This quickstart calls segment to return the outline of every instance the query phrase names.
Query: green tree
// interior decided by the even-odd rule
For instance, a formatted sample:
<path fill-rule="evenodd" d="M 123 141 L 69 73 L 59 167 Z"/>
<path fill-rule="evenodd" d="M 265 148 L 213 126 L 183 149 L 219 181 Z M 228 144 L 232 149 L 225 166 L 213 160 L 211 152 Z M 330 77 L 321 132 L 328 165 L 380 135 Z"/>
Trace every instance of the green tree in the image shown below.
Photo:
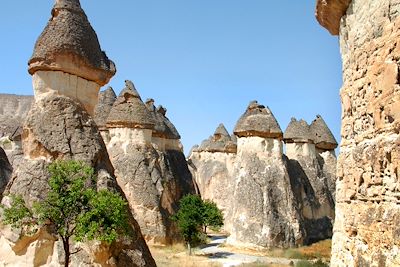
<path fill-rule="evenodd" d="M 203 223 L 203 202 L 199 195 L 187 195 L 181 199 L 179 203 L 179 209 L 177 213 L 171 218 L 176 221 L 179 229 L 188 247 L 189 255 L 191 255 L 191 250 L 193 243 L 199 235 L 201 227 Z"/>
<path fill-rule="evenodd" d="M 219 227 L 223 225 L 223 217 L 222 213 L 214 202 L 210 201 L 203 201 L 200 196 L 196 195 L 187 195 L 180 200 L 178 212 L 171 218 L 176 221 L 179 229 L 188 247 L 189 253 L 191 256 L 191 249 L 194 244 L 200 239 L 202 234 L 201 229 L 205 229 L 205 234 L 208 226 Z"/>
<path fill-rule="evenodd" d="M 12 196 L 12 205 L 8 208 L 3 207 L 4 211 L 4 222 L 11 225 L 14 228 L 21 228 L 25 231 L 31 229 L 35 225 L 40 227 L 46 225 L 51 225 L 62 241 L 65 254 L 65 266 L 69 266 L 70 256 L 78 251 L 70 252 L 70 242 L 72 237 L 77 241 L 92 240 L 96 239 L 110 244 L 120 236 L 127 235 L 129 230 L 129 216 L 127 203 L 119 194 L 106 190 L 96 191 L 92 186 L 97 182 L 92 168 L 80 162 L 74 161 L 56 161 L 49 166 L 49 171 L 51 176 L 48 182 L 50 190 L 44 200 L 34 203 L 32 209 L 27 208 L 21 196 Z"/>
<path fill-rule="evenodd" d="M 213 202 L 209 200 L 207 200 L 203 202 L 203 221 L 204 233 L 207 233 L 207 227 L 212 227 L 219 228 L 223 226 L 224 224 L 224 220 L 222 211 L 217 207 L 216 203 Z"/>

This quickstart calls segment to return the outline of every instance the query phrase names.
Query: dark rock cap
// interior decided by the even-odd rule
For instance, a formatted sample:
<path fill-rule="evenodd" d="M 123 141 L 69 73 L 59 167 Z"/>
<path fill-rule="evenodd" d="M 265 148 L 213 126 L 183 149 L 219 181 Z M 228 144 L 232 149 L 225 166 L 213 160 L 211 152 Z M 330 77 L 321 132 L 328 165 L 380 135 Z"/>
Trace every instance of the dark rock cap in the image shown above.
<path fill-rule="evenodd" d="M 225 127 L 223 123 L 221 123 L 217 128 L 214 134 L 214 136 L 226 136 L 230 137 L 230 135 Z"/>
<path fill-rule="evenodd" d="M 28 70 L 31 75 L 38 71 L 62 71 L 97 83 L 102 86 L 107 84 L 116 71 L 114 63 L 106 56 L 105 52 L 101 50 L 97 36 L 80 5 L 79 0 L 57 0 L 52 10 L 52 16 L 44 30 L 37 40 L 32 56 L 28 63 Z"/>
<path fill-rule="evenodd" d="M 338 35 L 340 27 L 340 21 L 343 15 L 345 15 L 348 8 L 352 0 L 317 0 L 315 15 L 320 25 L 327 29 L 332 35 Z"/>
<path fill-rule="evenodd" d="M 108 128 L 133 128 L 150 129 L 154 129 L 155 124 L 155 120 L 153 116 L 146 106 L 142 101 L 136 89 L 131 81 L 127 80 L 125 81 L 126 87 L 122 91 L 114 103 L 112 107 L 109 115 L 106 124 Z"/>
<path fill-rule="evenodd" d="M 216 152 L 235 153 L 237 152 L 237 146 L 235 142 L 234 142 L 223 124 L 220 124 L 217 128 L 213 136 L 211 136 L 207 139 L 202 142 L 200 146 L 196 149 L 196 151 L 201 152 L 212 152 L 212 153 Z"/>
<path fill-rule="evenodd" d="M 168 139 L 172 139 L 179 140 L 181 137 L 179 133 L 176 128 L 170 120 L 166 117 L 167 109 L 162 106 L 161 105 L 156 108 L 154 104 L 155 100 L 151 98 L 146 100 L 146 105 L 148 109 L 152 114 L 155 120 L 155 126 L 153 130 L 153 136 Z"/>
<path fill-rule="evenodd" d="M 99 93 L 98 103 L 95 108 L 94 115 L 94 119 L 97 125 L 100 130 L 106 130 L 106 125 L 107 119 L 109 115 L 113 105 L 117 98 L 117 97 L 112 87 L 108 87 L 107 89 Z"/>
<path fill-rule="evenodd" d="M 285 143 L 314 143 L 313 138 L 311 132 L 310 127 L 306 121 L 302 119 L 298 121 L 294 118 L 292 118 L 291 121 L 288 126 L 284 133 L 283 138 Z"/>
<path fill-rule="evenodd" d="M 325 150 L 333 150 L 337 148 L 338 144 L 334 136 L 328 127 L 326 123 L 320 115 L 317 115 L 315 120 L 311 123 L 311 127 L 310 127 L 313 138 L 317 148 Z"/>
<path fill-rule="evenodd" d="M 239 119 L 234 130 L 234 134 L 240 137 L 252 136 L 256 136 L 268 138 L 275 138 L 282 139 L 282 131 L 276 119 L 269 108 L 259 104 L 257 101 L 251 101 L 245 113 Z"/>

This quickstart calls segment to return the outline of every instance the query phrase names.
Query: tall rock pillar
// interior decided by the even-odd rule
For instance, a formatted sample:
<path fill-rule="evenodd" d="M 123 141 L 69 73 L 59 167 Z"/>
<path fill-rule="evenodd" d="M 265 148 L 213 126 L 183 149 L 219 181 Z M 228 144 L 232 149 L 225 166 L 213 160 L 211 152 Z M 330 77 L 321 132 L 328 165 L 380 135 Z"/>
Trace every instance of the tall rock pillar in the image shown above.
<path fill-rule="evenodd" d="M 269 108 L 259 104 L 255 101 L 250 103 L 246 111 L 239 120 L 233 132 L 237 137 L 237 157 L 235 170 L 237 174 L 232 204 L 233 208 L 232 213 L 233 222 L 230 236 L 228 242 L 235 245 L 244 246 L 258 246 L 270 248 L 277 247 L 289 247 L 302 244 L 305 236 L 301 225 L 301 219 L 297 210 L 296 199 L 291 188 L 291 183 L 283 156 L 282 132 L 278 123 Z"/>
<path fill-rule="evenodd" d="M 399 70 L 400 48 L 400 3 L 396 0 L 375 0 L 329 1 L 317 0 L 317 20 L 332 33 L 340 35 L 340 45 L 343 63 L 343 86 L 341 90 L 342 108 L 342 136 L 341 149 L 338 161 L 338 176 L 336 196 L 336 216 L 334 228 L 333 245 L 331 266 L 400 266 L 400 185 L 399 181 L 400 147 L 400 91 Z"/>
<path fill-rule="evenodd" d="M 52 10 L 52 16 L 36 44 L 32 57 L 29 62 L 29 72 L 32 76 L 35 95 L 35 100 L 25 122 L 22 132 L 24 157 L 14 170 L 12 178 L 8 183 L 4 195 L 9 193 L 21 195 L 28 206 L 45 197 L 49 190 L 48 181 L 50 176 L 48 165 L 55 160 L 79 160 L 92 167 L 97 177 L 97 182 L 91 186 L 96 190 L 103 189 L 123 193 L 116 181 L 113 169 L 104 143 L 94 121 L 90 115 L 97 100 L 98 91 L 115 73 L 114 65 L 101 50 L 97 37 L 80 5 L 79 0 L 57 0 Z M 13 231 L 8 227 L 0 226 L 0 266 L 57 266 L 64 265 L 64 252 L 61 241 L 50 227 L 43 227 L 32 236 L 26 237 L 20 232 Z M 99 242 L 82 243 L 70 242 L 70 249 L 77 252 L 71 256 L 69 266 L 156 266 L 154 261 L 140 231 L 138 224 L 130 213 L 130 225 L 129 238 L 124 238 L 109 245 Z M 2 204 L 9 204 L 9 196 L 5 196 Z"/>

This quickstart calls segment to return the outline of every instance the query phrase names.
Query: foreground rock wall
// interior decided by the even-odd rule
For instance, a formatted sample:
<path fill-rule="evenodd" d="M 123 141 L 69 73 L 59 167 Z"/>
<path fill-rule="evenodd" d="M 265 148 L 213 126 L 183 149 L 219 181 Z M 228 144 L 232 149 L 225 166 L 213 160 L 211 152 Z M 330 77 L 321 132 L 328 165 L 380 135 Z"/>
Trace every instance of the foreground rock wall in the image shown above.
<path fill-rule="evenodd" d="M 400 144 L 399 130 L 400 126 L 400 95 L 399 72 L 400 48 L 400 2 L 396 0 L 353 0 L 342 19 L 340 27 L 340 44 L 343 62 L 343 86 L 341 90 L 342 106 L 342 136 L 341 153 L 338 160 L 338 176 L 336 200 L 336 217 L 334 229 L 332 258 L 331 266 L 400 266 L 400 186 L 399 182 Z"/>

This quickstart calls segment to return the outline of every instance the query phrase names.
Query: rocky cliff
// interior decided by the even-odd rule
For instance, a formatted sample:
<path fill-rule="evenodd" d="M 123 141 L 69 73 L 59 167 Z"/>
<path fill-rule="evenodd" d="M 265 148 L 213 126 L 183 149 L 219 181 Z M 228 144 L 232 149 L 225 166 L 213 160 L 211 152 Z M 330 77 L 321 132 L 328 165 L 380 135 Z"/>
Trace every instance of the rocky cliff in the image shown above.
<path fill-rule="evenodd" d="M 331 266 L 400 266 L 399 241 L 400 223 L 400 190 L 398 180 L 399 174 L 398 170 L 400 154 L 399 131 L 400 122 L 399 111 L 400 92 L 399 88 L 399 70 L 400 2 L 395 0 L 354 0 L 343 6 L 338 20 L 338 13 L 328 11 L 340 1 L 318 1 L 319 5 L 325 5 L 325 16 L 342 22 L 336 24 L 340 38 L 340 45 L 343 63 L 343 86 L 341 90 L 342 110 L 341 150 L 338 161 L 338 176 L 336 198 L 336 216 L 334 230 Z"/>
<path fill-rule="evenodd" d="M 47 168 L 52 161 L 60 159 L 80 160 L 93 168 L 98 178 L 95 189 L 106 189 L 123 194 L 117 183 L 106 148 L 96 124 L 90 115 L 97 100 L 97 90 L 115 74 L 115 67 L 101 50 L 97 37 L 80 5 L 79 0 L 56 0 L 52 13 L 52 17 L 36 44 L 29 66 L 29 71 L 32 76 L 35 95 L 35 99 L 23 126 L 22 139 L 24 156 L 14 171 L 11 179 L 7 185 L 2 202 L 5 206 L 9 204 L 9 193 L 21 195 L 30 207 L 33 202 L 44 198 L 48 191 L 49 172 Z M 35 234 L 29 237 L 0 224 L 0 265 L 9 266 L 57 266 L 64 265 L 64 255 L 61 242 L 49 227 L 43 227 Z M 156 266 L 141 233 L 139 226 L 130 213 L 130 237 L 119 240 L 108 246 L 99 242 L 83 243 L 71 242 L 71 248 L 78 248 L 77 253 L 71 256 L 70 266 Z"/>
<path fill-rule="evenodd" d="M 236 126 L 232 137 L 221 124 L 212 136 L 193 148 L 189 157 L 190 168 L 203 198 L 212 200 L 224 211 L 225 221 L 225 230 L 231 234 L 228 240 L 231 244 L 240 246 L 281 247 L 289 247 L 306 244 L 331 237 L 334 214 L 334 172 L 336 168 L 336 160 L 334 149 L 338 144 L 320 115 L 310 126 L 307 122 L 293 119 L 284 134 L 270 109 L 252 101 Z M 283 141 L 285 142 L 286 155 L 283 154 Z"/>
<path fill-rule="evenodd" d="M 126 81 L 126 86 L 115 101 L 109 113 L 106 125 L 109 141 L 107 147 L 111 161 L 116 171 L 117 180 L 127 197 L 130 206 L 142 230 L 143 234 L 148 242 L 165 244 L 171 242 L 179 237 L 175 227 L 170 218 L 176 212 L 180 198 L 185 195 L 194 192 L 194 188 L 190 173 L 187 166 L 186 160 L 181 150 L 179 135 L 174 127 L 165 116 L 165 111 L 156 110 L 152 104 L 145 105 L 136 89 L 131 81 Z"/>

